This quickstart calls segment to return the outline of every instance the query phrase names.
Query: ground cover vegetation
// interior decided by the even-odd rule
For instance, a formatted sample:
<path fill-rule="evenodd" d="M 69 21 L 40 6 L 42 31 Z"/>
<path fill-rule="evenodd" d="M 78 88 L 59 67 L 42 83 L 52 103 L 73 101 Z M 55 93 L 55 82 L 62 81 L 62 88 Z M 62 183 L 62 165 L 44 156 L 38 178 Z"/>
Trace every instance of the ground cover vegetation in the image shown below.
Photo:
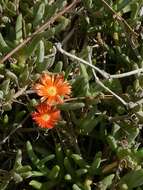
<path fill-rule="evenodd" d="M 143 190 L 143 184 L 143 90 L 143 29 L 142 25 L 143 19 L 143 0 L 18 0 L 0 0 L 0 190 L 80 190 Z"/>

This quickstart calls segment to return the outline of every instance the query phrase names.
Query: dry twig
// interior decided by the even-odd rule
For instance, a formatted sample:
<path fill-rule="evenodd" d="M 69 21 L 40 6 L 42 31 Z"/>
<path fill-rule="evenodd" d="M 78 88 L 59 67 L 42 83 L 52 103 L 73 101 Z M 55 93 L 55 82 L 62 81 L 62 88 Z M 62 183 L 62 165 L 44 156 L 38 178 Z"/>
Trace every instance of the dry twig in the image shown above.
<path fill-rule="evenodd" d="M 81 1 L 79 0 L 74 0 L 70 5 L 66 6 L 63 10 L 56 14 L 47 21 L 41 26 L 32 34 L 30 35 L 32 36 L 29 36 L 21 43 L 10 52 L 1 59 L 0 61 L 1 65 L 3 63 L 18 51 L 23 47 L 29 42 L 38 34 L 39 34 L 44 31 L 52 25 L 57 19 L 70 10 L 77 4 Z"/>

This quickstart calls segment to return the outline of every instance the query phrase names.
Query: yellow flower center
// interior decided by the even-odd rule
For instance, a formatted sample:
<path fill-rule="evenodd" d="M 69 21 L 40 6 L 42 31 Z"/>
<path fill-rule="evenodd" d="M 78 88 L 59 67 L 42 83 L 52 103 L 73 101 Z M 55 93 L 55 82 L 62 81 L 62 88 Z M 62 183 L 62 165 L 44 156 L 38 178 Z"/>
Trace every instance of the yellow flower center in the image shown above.
<path fill-rule="evenodd" d="M 50 117 L 48 114 L 44 114 L 43 113 L 42 118 L 44 121 L 48 121 Z"/>
<path fill-rule="evenodd" d="M 51 96 L 55 96 L 57 92 L 56 87 L 52 87 L 54 86 L 50 87 L 47 89 L 48 94 Z"/>

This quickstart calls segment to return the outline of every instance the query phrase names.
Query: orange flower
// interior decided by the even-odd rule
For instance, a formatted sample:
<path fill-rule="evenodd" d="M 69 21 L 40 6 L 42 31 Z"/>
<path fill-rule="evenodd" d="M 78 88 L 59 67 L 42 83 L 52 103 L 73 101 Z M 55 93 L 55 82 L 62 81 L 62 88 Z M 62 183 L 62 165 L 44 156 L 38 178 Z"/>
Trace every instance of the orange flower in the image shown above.
<path fill-rule="evenodd" d="M 38 127 L 45 128 L 53 128 L 54 126 L 60 118 L 60 111 L 56 109 L 55 109 L 49 105 L 44 103 L 43 103 L 39 105 L 38 105 L 36 109 L 37 109 L 37 112 L 33 112 L 32 115 L 33 120 L 40 126 Z"/>
<path fill-rule="evenodd" d="M 70 84 L 66 81 L 64 81 L 64 79 L 62 75 L 51 75 L 51 76 L 47 74 L 43 74 L 40 79 L 40 83 L 38 83 L 34 86 L 34 90 L 36 91 L 39 96 L 42 96 L 41 100 L 43 101 L 47 100 L 46 101 L 48 104 L 63 103 L 63 97 L 68 98 L 71 93 L 71 88 Z"/>

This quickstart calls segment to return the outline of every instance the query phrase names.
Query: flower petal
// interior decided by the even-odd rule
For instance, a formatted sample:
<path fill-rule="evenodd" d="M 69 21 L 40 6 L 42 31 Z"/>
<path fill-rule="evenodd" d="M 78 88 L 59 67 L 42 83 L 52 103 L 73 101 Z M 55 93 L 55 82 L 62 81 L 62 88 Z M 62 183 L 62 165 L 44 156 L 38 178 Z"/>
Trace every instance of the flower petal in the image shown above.
<path fill-rule="evenodd" d="M 32 119 L 40 126 L 38 127 L 45 128 L 53 128 L 60 118 L 60 111 L 56 109 L 45 103 L 41 103 L 43 104 L 38 105 L 36 109 L 37 109 L 37 112 L 33 112 L 32 115 Z M 49 117 L 45 117 L 46 114 Z"/>

